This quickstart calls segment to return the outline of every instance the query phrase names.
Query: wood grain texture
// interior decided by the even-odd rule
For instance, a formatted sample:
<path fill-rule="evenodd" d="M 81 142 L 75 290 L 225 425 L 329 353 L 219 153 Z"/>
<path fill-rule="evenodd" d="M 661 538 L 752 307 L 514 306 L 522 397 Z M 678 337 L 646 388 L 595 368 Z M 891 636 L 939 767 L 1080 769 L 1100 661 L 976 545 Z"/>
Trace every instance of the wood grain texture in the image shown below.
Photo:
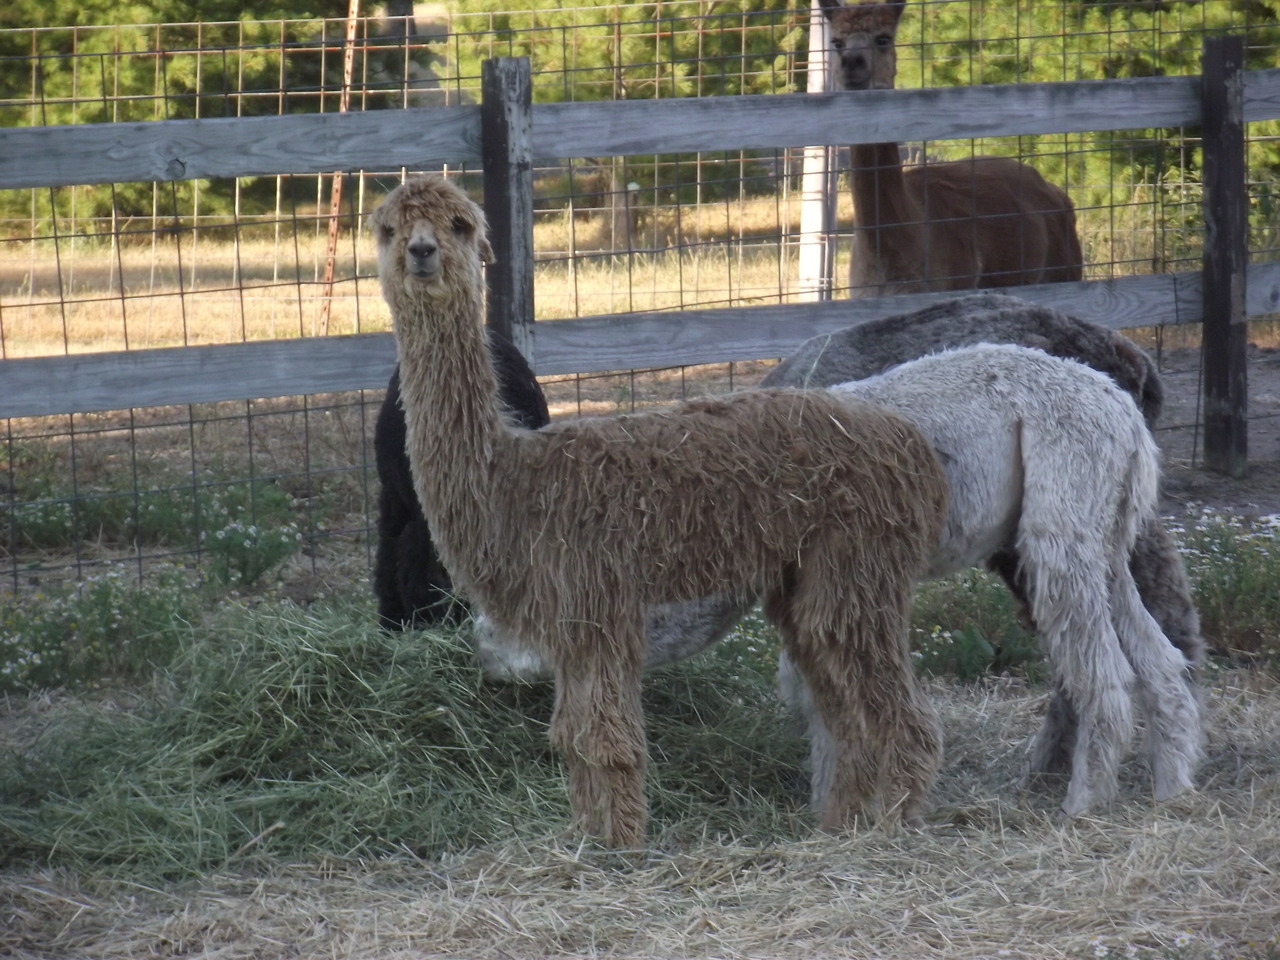
<path fill-rule="evenodd" d="M 203 402 L 384 388 L 395 361 L 395 344 L 389 332 L 224 345 L 0 360 L 0 419 Z M 535 369 L 540 376 L 782 357 L 812 336 L 919 307 L 955 294 L 937 293 L 874 299 L 612 315 L 539 322 Z M 1047 304 L 1114 329 L 1200 321 L 1202 304 L 1200 274 L 1186 273 L 1011 289 L 1010 293 Z M 1249 266 L 1247 310 L 1254 315 L 1280 312 L 1280 262 Z"/>
<path fill-rule="evenodd" d="M 822 94 L 770 95 L 534 105 L 532 133 L 534 160 L 653 153 L 659 132 L 662 152 L 782 148 L 792 146 L 981 137 L 1196 124 L 1199 117 L 1198 77 L 1158 77 L 1110 80 Z M 417 170 L 481 159 L 479 107 L 458 106 L 350 113 L 0 129 L 0 189 L 81 184 L 405 168 Z M 1280 68 L 1245 73 L 1244 120 L 1280 119 Z"/>
<path fill-rule="evenodd" d="M 362 170 L 431 169 L 446 163 L 476 162 L 480 157 L 480 119 L 478 106 L 461 106 L 365 112 L 14 128 L 0 130 L 0 189 L 117 182 L 158 181 Z"/>
<path fill-rule="evenodd" d="M 1204 305 L 1203 346 L 1205 421 L 1204 455 L 1207 468 L 1235 477 L 1242 476 L 1248 467 L 1246 274 L 1248 262 L 1248 238 L 1245 142 L 1243 115 L 1243 78 L 1244 42 L 1241 36 L 1208 37 L 1203 41 L 1201 99 L 1205 236 L 1202 275 Z"/>

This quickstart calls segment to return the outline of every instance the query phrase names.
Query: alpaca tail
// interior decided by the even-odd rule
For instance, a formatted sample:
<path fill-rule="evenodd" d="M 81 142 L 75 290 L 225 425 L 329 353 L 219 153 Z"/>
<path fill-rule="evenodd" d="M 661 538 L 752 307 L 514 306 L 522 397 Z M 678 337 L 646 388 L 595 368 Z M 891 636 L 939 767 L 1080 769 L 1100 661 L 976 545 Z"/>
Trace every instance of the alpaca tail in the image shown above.
<path fill-rule="evenodd" d="M 1135 422 L 1131 431 L 1133 438 L 1132 451 L 1127 464 L 1127 474 L 1122 489 L 1122 497 L 1117 514 L 1116 544 L 1124 549 L 1119 555 L 1128 558 L 1132 552 L 1138 535 L 1157 515 L 1160 477 L 1160 454 L 1152 435 L 1146 427 Z"/>

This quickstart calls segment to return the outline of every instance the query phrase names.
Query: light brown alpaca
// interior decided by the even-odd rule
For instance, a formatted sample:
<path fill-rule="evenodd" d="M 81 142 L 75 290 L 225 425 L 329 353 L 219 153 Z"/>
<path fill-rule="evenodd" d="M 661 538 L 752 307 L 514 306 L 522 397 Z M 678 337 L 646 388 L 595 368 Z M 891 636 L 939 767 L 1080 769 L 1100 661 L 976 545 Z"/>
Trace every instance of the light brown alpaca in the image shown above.
<path fill-rule="evenodd" d="M 939 762 L 940 735 L 932 708 L 914 680 L 905 620 L 914 585 L 938 537 L 946 500 L 945 481 L 931 448 L 906 420 L 868 405 L 851 405 L 814 391 L 756 391 L 682 405 L 668 412 L 571 421 L 532 431 L 513 427 L 501 415 L 483 331 L 482 259 L 489 255 L 483 212 L 459 190 L 438 176 L 411 180 L 391 193 L 371 216 L 383 295 L 392 310 L 414 486 L 445 564 L 462 590 L 508 632 L 527 638 L 552 666 L 557 692 L 550 737 L 566 759 L 572 810 L 578 826 L 616 846 L 641 844 L 648 815 L 642 787 L 647 754 L 639 692 L 647 645 L 644 624 L 647 605 L 729 590 L 759 590 L 837 743 L 836 775 L 819 802 L 822 826 L 835 830 L 853 821 L 877 798 L 904 815 L 917 813 Z"/>
<path fill-rule="evenodd" d="M 980 157 L 903 168 L 898 142 L 854 145 L 850 148 L 854 220 L 853 247 L 850 271 L 851 296 L 859 297 L 928 290 L 951 290 L 1081 280 L 1083 256 L 1076 230 L 1074 207 L 1064 190 L 1046 181 L 1033 167 L 1005 157 Z M 839 86 L 844 90 L 893 89 L 896 75 L 895 35 L 906 2 L 820 0 L 829 24 Z"/>

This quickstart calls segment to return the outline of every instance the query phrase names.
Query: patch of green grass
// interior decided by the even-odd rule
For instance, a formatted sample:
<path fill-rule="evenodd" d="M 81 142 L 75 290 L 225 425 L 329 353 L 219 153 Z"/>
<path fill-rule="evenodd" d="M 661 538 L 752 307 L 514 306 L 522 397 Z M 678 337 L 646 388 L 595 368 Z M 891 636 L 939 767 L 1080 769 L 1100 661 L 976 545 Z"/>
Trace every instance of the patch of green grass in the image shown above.
<path fill-rule="evenodd" d="M 0 866 L 32 861 L 131 876 L 194 876 L 232 864 L 439 852 L 490 841 L 553 836 L 569 822 L 562 771 L 545 735 L 554 697 L 550 685 L 485 683 L 466 640 L 451 632 L 384 633 L 375 627 L 370 598 L 364 593 L 304 609 L 275 600 L 208 602 L 179 577 L 151 594 L 118 573 L 31 605 L 3 597 L 3 656 L 28 688 L 105 675 L 138 676 L 157 664 L 151 683 L 131 685 L 131 707 L 104 709 L 108 686 L 60 709 L 28 736 L 9 737 L 0 744 Z M 661 846 L 717 834 L 767 843 L 805 830 L 805 741 L 772 692 L 778 642 L 770 626 L 753 614 L 716 648 L 648 676 L 644 696 L 652 760 L 648 786 L 655 838 Z M 1037 678 L 1044 670 L 1011 596 L 994 576 L 973 571 L 922 587 L 912 627 L 921 670 L 968 679 L 1010 670 Z M 1217 517 L 1184 529 L 1190 570 L 1212 631 L 1221 616 L 1272 642 L 1255 649 L 1274 657 L 1277 615 L 1265 611 L 1278 586 L 1272 520 L 1240 526 Z M 38 636 L 39 662 L 18 656 Z"/>
<path fill-rule="evenodd" d="M 43 480 L 27 487 L 26 499 L 12 505 L 6 532 L 11 542 L 25 549 L 65 549 L 87 540 L 118 545 L 199 545 L 210 554 L 209 577 L 220 584 L 253 583 L 293 553 L 300 538 L 291 496 L 271 481 L 230 482 L 197 487 L 175 483 L 172 477 L 145 489 L 117 489 L 101 484 L 89 489 L 66 489 Z M 132 478 L 125 475 L 119 482 L 132 484 Z"/>

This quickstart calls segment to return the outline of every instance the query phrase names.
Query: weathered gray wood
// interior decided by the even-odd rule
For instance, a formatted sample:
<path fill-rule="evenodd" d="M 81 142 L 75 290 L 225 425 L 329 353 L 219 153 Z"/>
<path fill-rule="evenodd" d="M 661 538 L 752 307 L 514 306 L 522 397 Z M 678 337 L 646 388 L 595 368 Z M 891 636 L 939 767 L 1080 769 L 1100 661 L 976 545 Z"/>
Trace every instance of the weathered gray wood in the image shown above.
<path fill-rule="evenodd" d="M 808 338 L 958 296 L 953 291 L 878 298 L 845 299 L 823 302 L 753 306 L 748 308 L 691 310 L 598 316 L 539 324 L 539 373 L 556 374 L 783 357 Z M 1199 320 L 1201 306 L 1198 273 L 1190 272 L 1101 281 L 1021 287 L 1007 292 L 1056 307 L 1074 315 L 1116 329 Z"/>
<path fill-rule="evenodd" d="M 1164 77 L 1096 81 L 780 95 L 767 95 L 538 105 L 535 115 L 534 146 L 537 160 L 598 155 L 627 155 L 654 151 L 654 131 L 661 131 L 661 150 L 672 153 L 733 149 L 772 149 L 793 146 L 965 138 L 1182 125 L 1199 122 L 1195 77 Z"/>
<path fill-rule="evenodd" d="M 480 124 L 478 107 L 454 106 L 390 111 L 51 126 L 0 129 L 0 189 L 117 182 L 154 181 L 360 170 L 427 169 L 446 163 L 476 162 L 480 157 Z"/>
<path fill-rule="evenodd" d="M 660 133 L 664 152 L 698 151 L 1009 135 L 1198 124 L 1197 77 L 1161 77 L 1112 80 L 802 95 L 752 96 L 535 105 L 532 128 L 534 160 L 654 152 L 654 133 Z M 456 106 L 352 113 L 0 129 L 0 189 L 81 184 L 355 170 L 425 169 L 444 163 L 476 162 L 481 157 L 479 107 Z M 1245 121 L 1280 118 L 1280 68 L 1246 73 Z"/>
<path fill-rule="evenodd" d="M 534 356 L 534 278 L 533 185 L 531 147 L 532 76 L 528 57 L 508 57 L 486 60 L 482 65 L 482 153 L 486 214 L 489 224 L 489 238 L 495 257 L 485 272 L 488 288 L 487 325 L 514 343 L 532 363 Z"/>
<path fill-rule="evenodd" d="M 392 335 L 381 333 L 252 343 L 0 360 L 0 419 L 214 401 L 384 388 L 396 358 Z M 539 322 L 538 365 L 540 376 L 785 356 L 809 337 L 919 306 L 954 294 L 941 293 L 874 299 L 614 315 Z M 1012 292 L 1116 329 L 1200 321 L 1202 302 L 1199 272 L 1020 288 Z M 1247 310 L 1256 315 L 1280 312 L 1280 262 L 1250 265 Z"/>
<path fill-rule="evenodd" d="M 1247 333 L 1245 292 L 1248 251 L 1245 181 L 1246 174 L 1243 111 L 1243 38 L 1239 36 L 1207 37 L 1203 42 L 1201 97 L 1202 109 L 1204 244 L 1203 267 L 1203 348 L 1205 419 L 1205 465 L 1211 470 L 1239 477 L 1247 471 Z"/>
<path fill-rule="evenodd" d="M 384 333 L 228 344 L 0 360 L 0 418 L 32 416 L 280 396 L 300 396 L 314 393 L 386 387 L 396 357 L 393 337 Z"/>

